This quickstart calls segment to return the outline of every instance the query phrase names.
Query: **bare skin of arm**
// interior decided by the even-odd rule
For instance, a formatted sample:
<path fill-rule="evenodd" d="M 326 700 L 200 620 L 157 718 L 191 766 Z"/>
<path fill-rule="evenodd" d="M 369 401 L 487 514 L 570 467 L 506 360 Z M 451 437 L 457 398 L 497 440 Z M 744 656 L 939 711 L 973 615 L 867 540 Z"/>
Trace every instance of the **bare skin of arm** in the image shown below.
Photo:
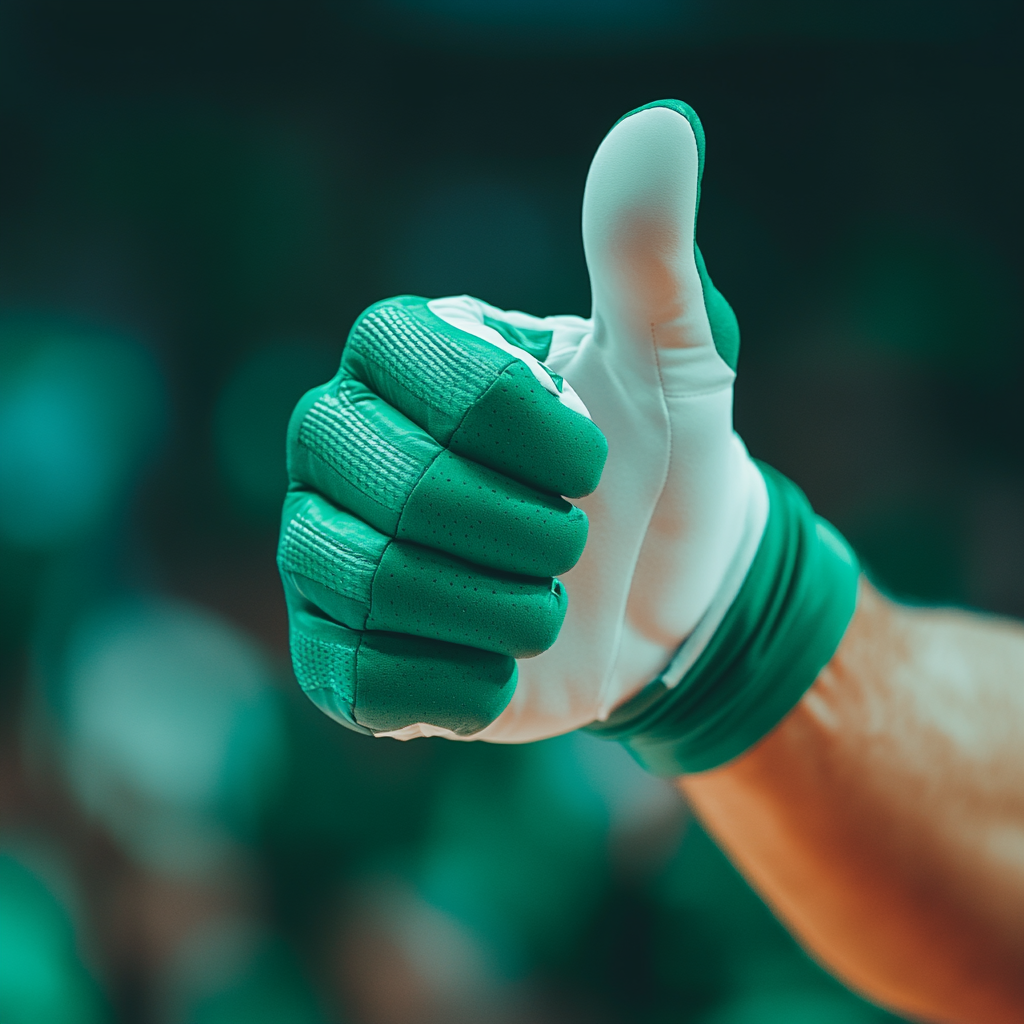
<path fill-rule="evenodd" d="M 770 735 L 736 761 L 713 771 L 681 778 L 678 784 L 700 818 L 740 870 L 810 952 L 854 989 L 912 1019 L 947 1024 L 1018 1024 L 1024 1020 L 1024 625 L 962 612 L 908 608 L 892 603 L 862 580 L 857 612 L 837 653 L 796 708 Z"/>

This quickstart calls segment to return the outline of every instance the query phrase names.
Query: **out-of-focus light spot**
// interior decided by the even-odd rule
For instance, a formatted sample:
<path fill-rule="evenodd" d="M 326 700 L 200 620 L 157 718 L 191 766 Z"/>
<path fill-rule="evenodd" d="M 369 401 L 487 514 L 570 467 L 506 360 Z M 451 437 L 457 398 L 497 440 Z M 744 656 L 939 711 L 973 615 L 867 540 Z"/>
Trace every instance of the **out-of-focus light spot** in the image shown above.
<path fill-rule="evenodd" d="M 291 950 L 251 925 L 239 920 L 223 920 L 211 924 L 192 936 L 174 959 L 165 979 L 166 1007 L 160 1018 L 170 1024 L 325 1024 L 327 1018 Z"/>
<path fill-rule="evenodd" d="M 201 608 L 154 598 L 104 608 L 80 623 L 71 639 L 67 664 L 67 721 L 72 782 L 85 806 L 105 820 L 134 855 L 158 868 L 194 870 L 216 859 L 240 829 L 243 833 L 278 778 L 283 748 L 283 727 L 267 667 L 247 637 Z"/>
<path fill-rule="evenodd" d="M 567 738 L 573 749 L 574 758 L 584 781 L 599 795 L 608 814 L 610 851 L 619 873 L 637 877 L 650 876 L 664 866 L 676 850 L 688 816 L 681 795 L 668 780 L 657 778 L 644 771 L 622 746 L 578 731 Z"/>
<path fill-rule="evenodd" d="M 77 955 L 74 928 L 66 910 L 38 877 L 24 865 L 8 854 L 0 854 L 0 1020 L 5 1024 L 98 1024 L 107 1019 L 94 983 Z"/>
<path fill-rule="evenodd" d="M 655 777 L 643 770 L 621 745 L 603 740 L 583 732 L 569 734 L 568 740 L 583 778 L 601 798 L 607 809 L 612 829 L 626 831 L 644 831 L 667 816 L 678 816 L 683 808 L 681 797 L 667 780 Z"/>
<path fill-rule="evenodd" d="M 461 922 L 485 944 L 504 977 L 521 977 L 535 951 L 565 949 L 573 942 L 599 896 L 609 868 L 609 807 L 605 795 L 597 790 L 580 763 L 572 737 L 560 738 L 498 752 L 471 750 L 438 789 L 432 824 L 416 873 L 417 888 L 427 902 Z"/>
<path fill-rule="evenodd" d="M 229 378 L 219 398 L 214 419 L 215 445 L 219 463 L 227 484 L 245 508 L 258 515 L 275 516 L 279 513 L 287 483 L 285 465 L 285 444 L 288 421 L 295 404 L 305 391 L 328 380 L 338 368 L 341 345 L 334 349 L 305 342 L 282 342 L 260 350 L 240 365 Z"/>
<path fill-rule="evenodd" d="M 742 996 L 698 1019 L 700 1024 L 826 1024 L 879 1024 L 892 1018 L 868 1005 L 860 1002 L 854 996 L 838 992 L 798 991 L 789 992 L 772 992 Z"/>
<path fill-rule="evenodd" d="M 345 921 L 337 953 L 337 967 L 345 1001 L 354 1008 L 360 1020 L 406 1024 L 427 1020 L 504 1020 L 513 991 L 497 969 L 491 952 L 464 923 L 427 902 L 410 887 L 396 878 L 368 879 L 360 883 L 356 909 Z"/>
<path fill-rule="evenodd" d="M 554 270 L 551 230 L 543 207 L 526 191 L 484 178 L 444 182 L 424 197 L 420 204 L 402 224 L 395 245 L 396 255 L 389 273 L 393 289 L 433 297 L 449 294 L 470 293 L 503 307 L 530 308 L 535 305 L 534 296 L 544 293 L 547 280 Z"/>
<path fill-rule="evenodd" d="M 98 525 L 120 498 L 140 457 L 154 441 L 163 416 L 163 390 L 155 365 L 138 346 L 121 339 L 62 331 L 35 325 L 0 325 L 0 542 L 24 548 L 43 548 L 71 541 Z"/>

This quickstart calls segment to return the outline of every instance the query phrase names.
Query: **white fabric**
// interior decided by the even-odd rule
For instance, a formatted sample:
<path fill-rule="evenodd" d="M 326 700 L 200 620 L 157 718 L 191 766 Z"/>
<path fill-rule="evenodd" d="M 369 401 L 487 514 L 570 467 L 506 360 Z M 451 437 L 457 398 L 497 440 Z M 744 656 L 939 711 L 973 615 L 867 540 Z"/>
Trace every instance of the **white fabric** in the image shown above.
<path fill-rule="evenodd" d="M 732 427 L 733 373 L 714 348 L 693 248 L 698 159 L 696 141 L 686 118 L 667 108 L 651 108 L 621 121 L 599 146 L 588 175 L 583 206 L 583 236 L 593 295 L 592 319 L 567 316 L 543 318 L 501 311 L 463 295 L 432 303 L 434 311 L 459 327 L 476 324 L 474 334 L 513 350 L 498 333 L 483 326 L 484 314 L 521 327 L 554 331 L 547 365 L 569 383 L 609 442 L 608 460 L 597 492 L 576 502 L 587 513 L 591 527 L 581 562 L 561 578 L 569 597 L 567 617 L 554 647 L 534 658 L 519 660 L 519 681 L 510 705 L 496 721 L 472 738 L 500 742 L 524 742 L 563 733 L 608 716 L 612 710 L 667 668 L 666 683 L 676 685 L 704 649 L 739 589 L 753 559 L 767 519 L 768 503 L 764 482 Z M 411 726 L 394 736 L 453 735 L 432 726 Z"/>

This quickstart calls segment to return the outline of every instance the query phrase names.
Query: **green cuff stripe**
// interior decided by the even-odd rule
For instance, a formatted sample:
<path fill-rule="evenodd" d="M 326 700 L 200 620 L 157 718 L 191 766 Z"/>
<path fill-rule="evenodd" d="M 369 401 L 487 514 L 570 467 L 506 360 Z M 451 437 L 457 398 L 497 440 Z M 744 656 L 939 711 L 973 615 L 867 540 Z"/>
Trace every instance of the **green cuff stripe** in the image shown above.
<path fill-rule="evenodd" d="M 772 730 L 797 703 L 836 651 L 855 609 L 859 571 L 855 556 L 834 528 L 814 514 L 805 496 L 793 483 L 768 466 L 758 463 L 769 494 L 769 516 L 759 548 L 743 585 L 714 636 L 684 679 L 671 690 L 658 678 L 605 721 L 587 727 L 594 734 L 621 741 L 640 764 L 655 774 L 669 776 L 712 769 L 736 758 Z"/>

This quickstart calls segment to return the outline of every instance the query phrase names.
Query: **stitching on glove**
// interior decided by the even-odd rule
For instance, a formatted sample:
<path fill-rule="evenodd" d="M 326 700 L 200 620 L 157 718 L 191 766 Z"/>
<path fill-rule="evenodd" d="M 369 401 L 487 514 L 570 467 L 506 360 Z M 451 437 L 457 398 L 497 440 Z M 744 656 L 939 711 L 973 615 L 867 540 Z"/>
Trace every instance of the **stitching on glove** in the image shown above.
<path fill-rule="evenodd" d="M 472 404 L 477 388 L 466 386 L 467 366 L 486 374 L 494 368 L 475 356 L 467 346 L 458 346 L 441 332 L 427 329 L 401 307 L 384 305 L 378 307 L 364 317 L 353 333 L 352 338 L 381 371 L 386 373 L 399 385 L 425 404 L 439 412 L 450 412 L 451 406 L 460 402 Z M 423 374 L 424 364 L 429 364 L 430 376 Z M 430 379 L 430 387 L 424 388 L 424 379 Z"/>
<path fill-rule="evenodd" d="M 300 514 L 292 519 L 285 532 L 283 558 L 285 568 L 314 581 L 343 596 L 358 602 L 365 601 L 378 566 L 372 560 L 328 536 L 313 522 Z"/>
<path fill-rule="evenodd" d="M 293 630 L 291 636 L 296 679 L 304 692 L 311 694 L 318 690 L 323 690 L 332 694 L 345 706 L 354 708 L 355 688 L 355 669 L 357 649 L 362 643 L 357 638 L 356 649 L 309 635 L 303 631 Z M 339 662 L 345 662 L 345 654 L 352 651 L 352 671 L 347 673 Z"/>
<path fill-rule="evenodd" d="M 401 481 L 415 475 L 417 480 L 422 474 L 418 462 L 375 432 L 359 414 L 344 388 L 343 382 L 336 396 L 325 394 L 310 408 L 299 429 L 299 443 L 311 453 L 319 458 L 356 488 L 392 509 L 407 495 Z"/>

